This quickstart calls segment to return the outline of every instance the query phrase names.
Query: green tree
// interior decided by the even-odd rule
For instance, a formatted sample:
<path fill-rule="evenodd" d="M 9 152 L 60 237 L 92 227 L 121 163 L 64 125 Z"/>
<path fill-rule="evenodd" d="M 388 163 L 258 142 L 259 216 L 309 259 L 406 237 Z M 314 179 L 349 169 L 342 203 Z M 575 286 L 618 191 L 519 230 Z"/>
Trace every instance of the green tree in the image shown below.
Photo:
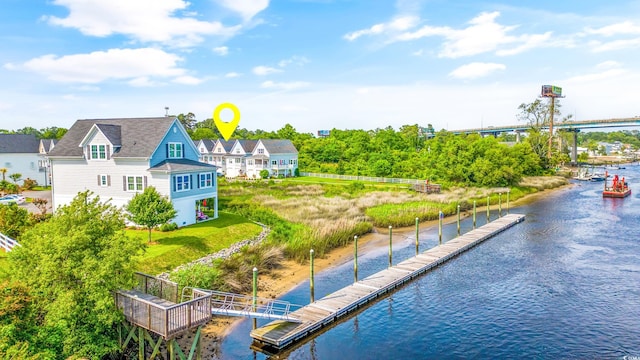
<path fill-rule="evenodd" d="M 17 184 L 17 182 L 21 179 L 22 175 L 21 173 L 14 173 L 9 175 L 9 176 L 13 181 L 13 182 Z"/>
<path fill-rule="evenodd" d="M 166 223 L 175 217 L 177 213 L 170 201 L 158 193 L 154 186 L 149 186 L 141 193 L 136 194 L 128 203 L 124 208 L 128 213 L 127 218 L 136 224 L 144 226 L 148 229 L 148 242 L 151 242 L 151 233 L 152 229 L 159 225 Z"/>
<path fill-rule="evenodd" d="M 20 207 L 15 203 L 4 205 L 0 205 L 0 233 L 17 240 L 20 236 L 31 224 L 29 213 L 26 209 Z"/>
<path fill-rule="evenodd" d="M 97 359 L 119 350 L 116 327 L 122 320 L 122 315 L 115 305 L 112 292 L 119 289 L 130 289 L 133 285 L 134 260 L 144 249 L 144 242 L 129 238 L 125 232 L 125 220 L 119 208 L 103 202 L 89 191 L 79 193 L 68 205 L 61 206 L 50 220 L 36 225 L 23 233 L 20 240 L 22 245 L 11 251 L 8 258 L 12 269 L 12 278 L 26 285 L 37 313 L 38 349 L 52 349 L 58 359 L 77 358 L 90 358 Z"/>
<path fill-rule="evenodd" d="M 261 170 L 259 174 L 261 178 L 265 179 L 269 177 L 269 171 L 265 169 L 263 170 Z"/>

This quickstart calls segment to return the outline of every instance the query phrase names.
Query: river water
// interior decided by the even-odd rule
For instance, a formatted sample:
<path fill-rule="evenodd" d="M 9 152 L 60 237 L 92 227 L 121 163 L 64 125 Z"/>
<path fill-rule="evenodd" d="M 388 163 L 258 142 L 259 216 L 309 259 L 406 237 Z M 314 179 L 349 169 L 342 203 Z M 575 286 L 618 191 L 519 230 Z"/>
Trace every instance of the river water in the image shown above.
<path fill-rule="evenodd" d="M 627 178 L 635 194 L 625 199 L 603 199 L 601 195 L 603 183 L 577 182 L 572 187 L 549 194 L 527 205 L 510 209 L 510 212 L 526 214 L 525 221 L 431 271 L 367 308 L 283 354 L 277 358 L 301 359 L 640 359 L 640 198 L 640 166 L 628 166 L 615 172 Z M 252 320 L 245 320 L 222 342 L 218 350 L 220 359 L 269 359 L 266 355 L 250 350 Z M 353 263 L 349 263 L 315 275 L 315 297 L 320 298 L 353 282 Z M 385 268 L 388 263 L 388 247 L 359 256 L 359 277 L 363 278 Z M 395 234 L 393 259 L 396 263 L 414 255 L 415 231 Z M 309 283 L 305 282 L 281 298 L 296 304 L 307 304 L 309 300 Z M 420 230 L 420 246 L 421 252 L 437 244 L 437 226 Z M 444 227 L 444 241 L 456 236 L 457 228 L 455 223 Z M 462 233 L 472 228 L 471 218 L 462 220 Z M 486 223 L 486 213 L 478 213 L 478 226 Z M 490 216 L 494 220 L 498 215 L 495 210 Z M 259 320 L 259 326 L 268 322 Z"/>

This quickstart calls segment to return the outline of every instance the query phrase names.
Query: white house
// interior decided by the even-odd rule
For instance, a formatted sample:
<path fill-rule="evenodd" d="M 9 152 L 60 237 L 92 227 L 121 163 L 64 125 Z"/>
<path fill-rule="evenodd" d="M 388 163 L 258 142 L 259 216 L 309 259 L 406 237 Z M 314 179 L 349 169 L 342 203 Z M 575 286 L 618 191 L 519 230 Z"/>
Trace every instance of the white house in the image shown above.
<path fill-rule="evenodd" d="M 268 139 L 260 139 L 253 149 L 251 156 L 247 159 L 246 172 L 247 176 L 255 177 L 259 177 L 262 170 L 268 170 L 271 176 L 291 176 L 295 175 L 298 164 L 298 151 L 290 140 Z"/>
<path fill-rule="evenodd" d="M 77 120 L 49 154 L 52 177 L 52 205 L 54 209 L 71 202 L 78 192 L 89 190 L 118 207 L 126 205 L 134 195 L 149 186 L 154 186 L 159 193 L 167 197 L 178 212 L 174 222 L 179 226 L 189 225 L 196 222 L 197 211 L 204 201 L 214 210 L 214 218 L 218 217 L 218 205 L 216 166 L 199 162 L 200 153 L 180 122 L 175 117 L 160 117 L 158 118 L 134 118 Z"/>
<path fill-rule="evenodd" d="M 41 185 L 45 185 L 48 183 L 46 174 L 44 168 L 40 166 L 46 164 L 46 149 L 41 148 L 42 142 L 37 139 L 35 135 L 17 134 L 0 134 L 0 168 L 6 169 L 5 175 L 6 181 L 11 181 L 8 175 L 15 174 L 21 174 L 21 178 L 18 184 L 28 178 L 34 180 Z"/>

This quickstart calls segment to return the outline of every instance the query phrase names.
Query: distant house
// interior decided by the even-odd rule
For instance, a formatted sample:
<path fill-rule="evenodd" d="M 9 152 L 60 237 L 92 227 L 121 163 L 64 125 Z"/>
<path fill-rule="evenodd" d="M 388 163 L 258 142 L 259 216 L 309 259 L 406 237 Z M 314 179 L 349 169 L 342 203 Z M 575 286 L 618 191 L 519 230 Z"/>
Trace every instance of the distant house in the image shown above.
<path fill-rule="evenodd" d="M 116 206 L 124 206 L 137 193 L 142 192 L 147 186 L 154 186 L 160 194 L 165 195 L 173 204 L 178 213 L 174 221 L 179 227 L 197 222 L 198 209 L 205 204 L 213 210 L 214 218 L 218 217 L 218 205 L 216 170 L 216 166 L 200 162 L 200 155 L 198 150 L 181 123 L 174 117 L 153 118 L 91 119 L 77 120 L 49 154 L 52 177 L 52 200 L 54 209 L 71 202 L 78 192 L 90 190 L 104 200 L 110 199 L 110 203 Z"/>
<path fill-rule="evenodd" d="M 211 139 L 203 139 L 195 142 L 200 154 L 200 161 L 217 166 L 218 168 L 218 173 L 222 174 L 226 174 L 226 157 L 230 152 L 235 140 L 231 141 L 227 141 L 220 139 L 213 140 Z"/>
<path fill-rule="evenodd" d="M 201 154 L 201 161 L 219 166 L 219 171 L 227 177 L 232 178 L 240 176 L 244 177 L 259 178 L 261 170 L 267 170 L 270 176 L 294 176 L 298 167 L 298 151 L 290 140 L 265 139 L 255 140 L 232 140 L 228 141 L 220 140 L 201 140 L 195 143 Z M 208 151 L 210 142 L 214 142 L 212 148 Z"/>
<path fill-rule="evenodd" d="M 268 170 L 271 176 L 294 176 L 298 167 L 298 151 L 290 140 L 264 139 L 260 139 L 253 149 L 251 155 L 247 160 L 247 167 L 246 172 L 248 176 L 254 176 L 258 177 L 262 170 Z"/>
<path fill-rule="evenodd" d="M 41 146 L 46 140 L 41 141 L 37 139 L 35 135 L 15 134 L 0 134 L 0 168 L 8 169 L 5 174 L 6 181 L 11 181 L 9 175 L 18 173 L 21 174 L 21 182 L 28 178 L 34 180 L 41 185 L 46 185 L 48 182 L 48 175 L 45 171 L 47 162 L 46 155 L 48 148 L 41 148 Z"/>

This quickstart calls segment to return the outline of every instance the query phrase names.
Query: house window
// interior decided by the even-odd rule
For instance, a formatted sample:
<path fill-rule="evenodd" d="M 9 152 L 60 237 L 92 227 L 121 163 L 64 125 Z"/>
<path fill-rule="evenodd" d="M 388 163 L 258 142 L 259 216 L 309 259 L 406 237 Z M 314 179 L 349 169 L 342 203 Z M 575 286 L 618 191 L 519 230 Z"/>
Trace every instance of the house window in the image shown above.
<path fill-rule="evenodd" d="M 169 143 L 168 146 L 168 157 L 171 158 L 183 158 L 183 144 L 181 143 Z"/>
<path fill-rule="evenodd" d="M 106 145 L 91 145 L 90 148 L 91 152 L 90 157 L 92 159 L 106 159 Z"/>
<path fill-rule="evenodd" d="M 290 165 L 293 165 L 294 164 L 293 159 L 290 159 L 289 162 Z"/>
<path fill-rule="evenodd" d="M 174 188 L 177 192 L 190 190 L 191 186 L 190 182 L 191 178 L 190 175 L 178 175 L 174 177 Z"/>
<path fill-rule="evenodd" d="M 272 160 L 271 163 L 274 167 L 275 166 L 277 165 L 277 161 L 276 160 Z"/>
<path fill-rule="evenodd" d="M 241 159 L 240 158 L 236 158 L 235 161 L 236 164 L 240 164 L 241 163 Z"/>
<path fill-rule="evenodd" d="M 264 154 L 264 149 L 260 148 L 258 150 L 258 154 Z"/>
<path fill-rule="evenodd" d="M 236 149 L 236 154 L 239 154 L 240 153 L 240 149 Z"/>
<path fill-rule="evenodd" d="M 202 173 L 200 174 L 199 175 L 199 187 L 201 188 L 205 188 L 212 187 L 213 185 L 213 177 L 212 173 Z"/>
<path fill-rule="evenodd" d="M 141 176 L 126 176 L 126 190 L 129 191 L 142 191 L 143 189 L 143 177 Z"/>
<path fill-rule="evenodd" d="M 217 150 L 218 153 L 221 153 L 222 151 L 221 147 L 220 149 L 219 147 Z"/>
<path fill-rule="evenodd" d="M 105 187 L 110 186 L 110 176 L 108 175 L 98 175 L 98 185 L 102 187 Z"/>
<path fill-rule="evenodd" d="M 248 165 L 254 165 L 253 160 L 251 159 L 248 160 Z"/>

